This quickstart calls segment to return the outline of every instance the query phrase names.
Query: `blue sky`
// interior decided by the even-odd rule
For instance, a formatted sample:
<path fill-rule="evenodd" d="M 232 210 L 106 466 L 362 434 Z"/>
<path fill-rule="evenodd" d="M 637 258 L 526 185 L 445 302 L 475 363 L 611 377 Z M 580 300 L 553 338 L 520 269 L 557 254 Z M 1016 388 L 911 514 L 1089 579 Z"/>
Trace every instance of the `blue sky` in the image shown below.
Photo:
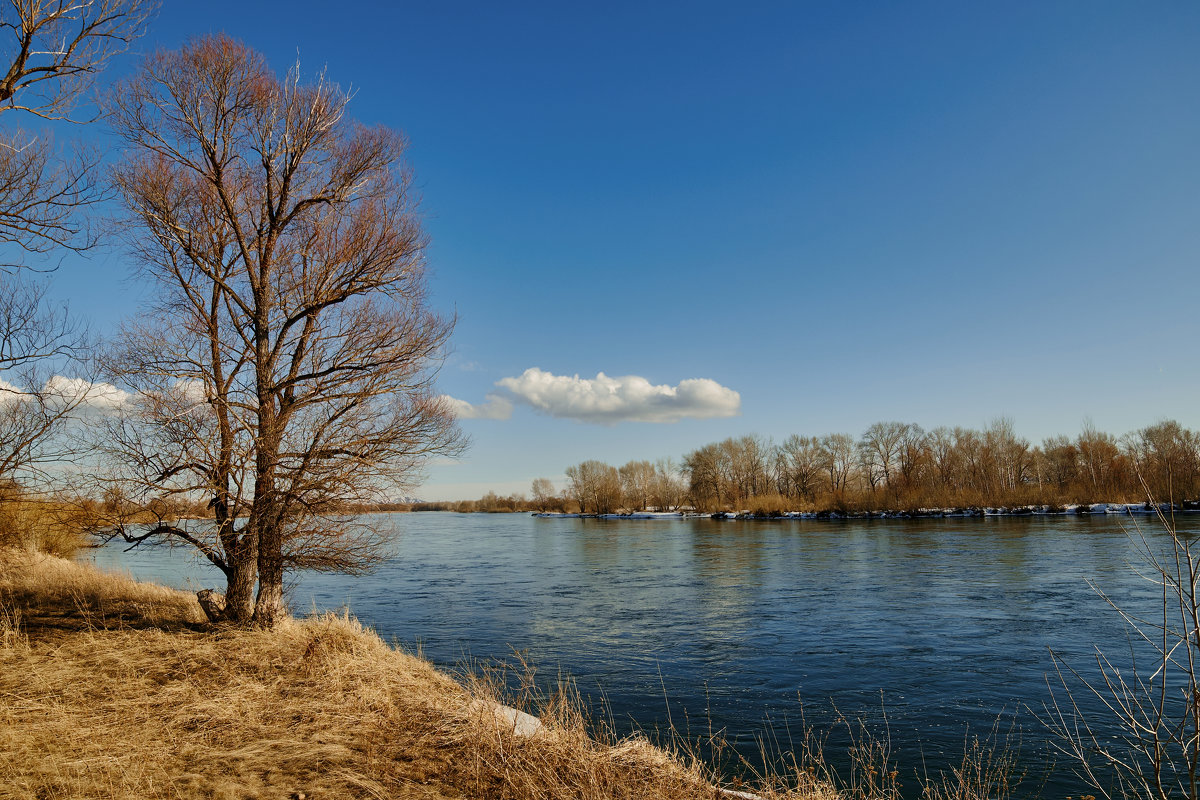
<path fill-rule="evenodd" d="M 355 3 L 280 2 L 168 2 L 140 48 L 176 47 L 190 36 L 222 31 L 247 41 L 281 71 L 296 61 L 355 91 L 354 116 L 406 131 L 430 236 L 433 302 L 459 319 L 439 389 L 466 404 L 511 414 L 505 419 L 464 419 L 473 447 L 459 462 L 434 465 L 420 496 L 449 499 L 520 490 L 581 460 L 672 457 L 726 436 L 855 433 L 882 419 L 977 427 L 1005 414 L 1029 440 L 1078 431 L 1085 417 L 1115 435 L 1170 417 L 1199 428 L 1196 300 L 1200 223 L 1200 5 L 1180 3 Z M 116 251 L 63 264 L 56 291 L 103 329 L 138 309 L 138 292 Z M 631 389 L 602 414 L 587 411 L 602 389 Z M 601 374 L 645 379 L 602 387 L 584 382 Z"/>

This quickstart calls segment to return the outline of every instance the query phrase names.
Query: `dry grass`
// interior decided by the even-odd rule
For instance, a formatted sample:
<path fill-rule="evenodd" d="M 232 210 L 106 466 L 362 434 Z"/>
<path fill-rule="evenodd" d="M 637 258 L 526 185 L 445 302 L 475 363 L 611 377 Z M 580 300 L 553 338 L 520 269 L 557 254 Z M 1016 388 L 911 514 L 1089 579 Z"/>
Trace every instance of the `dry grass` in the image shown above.
<path fill-rule="evenodd" d="M 0 486 L 0 548 L 16 548 L 49 553 L 65 557 L 73 555 L 84 543 L 84 531 L 93 520 L 79 504 L 22 492 L 10 486 Z"/>
<path fill-rule="evenodd" d="M 781 516 L 791 511 L 808 510 L 808 504 L 776 493 L 751 497 L 743 502 L 741 510 L 753 515 L 767 517 Z"/>
<path fill-rule="evenodd" d="M 81 628 L 160 627 L 174 629 L 199 626 L 206 618 L 194 595 L 153 584 L 136 582 L 130 577 L 104 572 L 58 557 L 33 551 L 10 549 L 0 551 L 0 607 L 6 606 L 18 613 L 23 609 L 36 620 L 37 627 L 45 634 L 54 629 L 69 631 Z"/>
<path fill-rule="evenodd" d="M 478 679 L 466 689 L 419 658 L 394 649 L 349 617 L 329 615 L 287 623 L 272 632 L 206 625 L 193 596 L 111 575 L 61 559 L 12 550 L 0 551 L 0 797 L 27 798 L 433 798 L 715 798 L 723 796 L 699 762 L 656 749 L 643 739 L 591 734 L 570 691 L 544 698 L 542 733 L 521 737 L 498 722 L 482 700 L 496 700 L 494 684 Z M 815 785 L 789 793 L 783 785 L 763 788 L 770 797 L 833 797 L 826 787 Z"/>

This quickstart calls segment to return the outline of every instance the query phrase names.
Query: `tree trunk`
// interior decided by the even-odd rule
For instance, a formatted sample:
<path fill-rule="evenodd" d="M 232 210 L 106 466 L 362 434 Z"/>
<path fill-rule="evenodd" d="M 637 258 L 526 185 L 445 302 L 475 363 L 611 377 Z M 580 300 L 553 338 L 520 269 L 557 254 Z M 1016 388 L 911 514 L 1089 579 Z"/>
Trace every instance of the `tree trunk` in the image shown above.
<path fill-rule="evenodd" d="M 222 488 L 216 495 L 212 504 L 220 542 L 225 555 L 225 563 L 221 567 L 226 577 L 225 607 L 223 611 L 223 619 L 243 624 L 249 623 L 252 617 L 254 590 L 257 574 L 257 541 L 247 528 L 239 533 L 234 527 L 234 520 L 228 491 Z M 228 475 L 227 467 L 222 474 Z M 221 483 L 229 482 L 226 477 Z"/>
<path fill-rule="evenodd" d="M 283 566 L 281 557 L 260 558 L 259 581 L 259 588 L 254 610 L 253 620 L 256 625 L 266 628 L 273 627 L 287 615 L 283 600 Z"/>
<path fill-rule="evenodd" d="M 232 621 L 245 624 L 251 622 L 254 612 L 254 591 L 257 569 L 256 558 L 252 556 L 235 559 L 227 575 L 227 584 L 225 617 Z"/>
<path fill-rule="evenodd" d="M 287 615 L 283 600 L 283 526 L 281 521 L 275 518 L 271 504 L 267 501 L 255 526 L 258 530 L 258 558 L 257 562 L 259 587 L 255 605 L 253 621 L 256 625 L 266 628 L 273 627 Z"/>

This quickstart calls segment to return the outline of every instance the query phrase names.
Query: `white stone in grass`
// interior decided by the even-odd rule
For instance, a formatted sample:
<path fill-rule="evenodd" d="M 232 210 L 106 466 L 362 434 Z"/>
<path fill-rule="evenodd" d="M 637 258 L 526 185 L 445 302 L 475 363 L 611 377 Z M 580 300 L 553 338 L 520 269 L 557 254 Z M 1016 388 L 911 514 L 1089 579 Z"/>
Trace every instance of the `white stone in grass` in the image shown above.
<path fill-rule="evenodd" d="M 515 736 L 524 737 L 533 736 L 546 730 L 544 724 L 535 716 L 490 700 L 476 700 L 472 702 L 472 709 L 492 716 L 499 727 L 510 732 Z"/>

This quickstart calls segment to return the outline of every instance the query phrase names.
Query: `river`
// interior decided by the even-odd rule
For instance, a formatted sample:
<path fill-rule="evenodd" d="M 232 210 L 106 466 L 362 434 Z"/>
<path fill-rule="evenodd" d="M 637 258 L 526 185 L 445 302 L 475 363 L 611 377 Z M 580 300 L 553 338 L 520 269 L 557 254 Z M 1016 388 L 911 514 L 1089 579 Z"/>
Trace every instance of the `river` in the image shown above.
<path fill-rule="evenodd" d="M 872 730 L 889 736 L 909 795 L 916 787 L 914 772 L 944 770 L 962 753 L 966 736 L 1011 730 L 1027 770 L 1026 791 L 1061 798 L 1080 789 L 1061 756 L 1053 769 L 1051 736 L 1035 717 L 1047 699 L 1052 648 L 1085 672 L 1097 645 L 1118 658 L 1128 652 L 1123 624 L 1092 586 L 1126 609 L 1155 614 L 1159 590 L 1136 574 L 1138 528 L 1160 546 L 1166 539 L 1152 520 L 1101 515 L 838 521 L 597 520 L 478 514 L 412 513 L 379 518 L 396 529 L 395 556 L 367 577 L 301 574 L 290 588 L 290 603 L 297 613 L 346 606 L 386 638 L 416 648 L 441 667 L 455 668 L 470 659 L 511 661 L 518 652 L 549 678 L 568 673 L 591 702 L 605 705 L 619 729 L 661 730 L 670 724 L 694 737 L 718 729 L 753 763 L 763 737 L 785 751 L 796 737 L 801 715 L 819 731 L 834 730 L 826 754 L 838 764 L 846 741 L 834 719 L 865 715 Z M 220 587 L 216 572 L 179 549 L 153 548 L 127 553 L 112 545 L 89 553 L 98 564 L 183 588 Z M 1180 532 L 1200 531 L 1200 515 L 1183 515 Z"/>

